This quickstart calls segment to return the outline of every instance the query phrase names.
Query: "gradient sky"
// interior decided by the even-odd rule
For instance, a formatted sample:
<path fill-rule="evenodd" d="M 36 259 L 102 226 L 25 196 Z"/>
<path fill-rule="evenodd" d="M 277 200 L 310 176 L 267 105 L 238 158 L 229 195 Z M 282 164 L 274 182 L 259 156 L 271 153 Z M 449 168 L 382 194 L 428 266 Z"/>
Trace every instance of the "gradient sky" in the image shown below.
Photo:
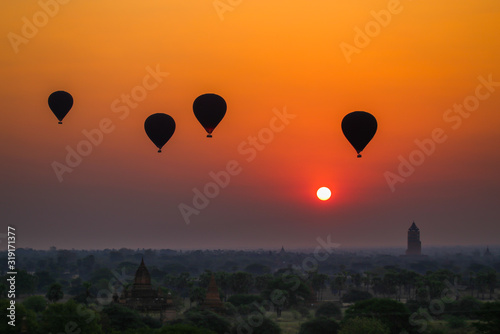
<path fill-rule="evenodd" d="M 57 248 L 276 248 L 315 247 L 317 237 L 347 246 L 405 246 L 407 229 L 414 220 L 420 228 L 424 252 L 426 245 L 491 245 L 500 243 L 500 157 L 498 150 L 500 139 L 500 6 L 499 0 L 413 1 L 340 0 L 336 1 L 244 1 L 232 6 L 228 0 L 71 1 L 54 6 L 55 0 L 4 2 L 0 20 L 1 114 L 1 233 L 6 233 L 8 224 L 17 227 L 17 247 Z M 343 116 L 354 110 L 367 110 L 378 119 L 379 130 L 359 160 L 339 128 Z M 194 189 L 202 190 L 211 181 L 210 172 L 221 172 L 231 160 L 238 162 L 239 172 L 187 225 L 178 208 L 181 203 L 193 206 Z M 210 92 L 225 97 L 228 112 L 209 140 L 191 110 L 195 97 Z M 66 165 L 67 146 L 75 150 L 86 138 L 82 132 L 97 129 L 106 118 L 113 127 L 71 173 L 63 173 L 61 183 L 53 168 L 54 161 Z M 143 125 L 147 115 L 164 111 L 176 120 L 177 130 L 160 155 L 146 136 Z M 75 104 L 60 126 L 47 105 L 47 97 L 58 89 L 72 93 Z M 146 74 L 158 68 L 163 74 L 158 85 L 126 112 L 122 95 L 139 94 Z M 403 158 L 420 164 L 391 187 L 386 180 L 388 175 L 397 175 Z M 435 131 L 443 133 L 433 152 L 422 157 L 415 140 L 428 142 Z M 332 199 L 321 203 L 314 194 L 321 185 L 332 188 Z M 252 136 L 266 140 L 254 156 L 249 151 Z M 274 118 L 285 111 L 292 116 L 283 127 Z M 455 113 L 453 107 L 468 102 L 471 113 Z M 271 124 L 282 130 L 269 137 Z M 51 15 L 44 14 L 40 3 L 46 3 Z M 346 45 L 357 52 L 346 54 Z M 367 28 L 369 35 L 357 36 Z M 487 88 L 481 80 L 493 82 Z"/>

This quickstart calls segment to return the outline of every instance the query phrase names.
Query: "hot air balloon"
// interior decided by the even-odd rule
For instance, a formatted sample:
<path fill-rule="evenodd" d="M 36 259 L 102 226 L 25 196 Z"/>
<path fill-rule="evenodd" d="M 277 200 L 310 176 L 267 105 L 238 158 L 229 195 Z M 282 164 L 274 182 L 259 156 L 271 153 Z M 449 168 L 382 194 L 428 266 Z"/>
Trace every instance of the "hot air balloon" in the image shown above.
<path fill-rule="evenodd" d="M 175 130 L 176 125 L 174 119 L 170 116 L 166 114 L 162 113 L 157 113 L 149 116 L 146 120 L 144 124 L 145 129 L 146 133 L 150 139 L 158 148 L 158 153 L 161 153 L 161 149 L 168 141 L 172 136 Z"/>
<path fill-rule="evenodd" d="M 50 108 L 59 121 L 58 124 L 62 124 L 63 119 L 73 106 L 73 100 L 72 95 L 64 91 L 56 91 L 51 94 L 48 99 L 48 103 Z"/>
<path fill-rule="evenodd" d="M 214 94 L 203 94 L 196 98 L 193 104 L 193 110 L 195 115 L 197 119 L 205 129 L 208 133 L 207 137 L 211 138 L 213 131 L 223 118 L 226 112 L 227 108 L 226 102 L 221 96 Z"/>
<path fill-rule="evenodd" d="M 342 130 L 344 134 L 347 139 L 355 149 L 358 154 L 357 157 L 361 159 L 361 152 L 371 140 L 374 136 L 376 132 L 377 128 L 377 122 L 374 116 L 367 112 L 361 111 L 355 111 L 346 115 L 343 119 L 341 124 Z"/>

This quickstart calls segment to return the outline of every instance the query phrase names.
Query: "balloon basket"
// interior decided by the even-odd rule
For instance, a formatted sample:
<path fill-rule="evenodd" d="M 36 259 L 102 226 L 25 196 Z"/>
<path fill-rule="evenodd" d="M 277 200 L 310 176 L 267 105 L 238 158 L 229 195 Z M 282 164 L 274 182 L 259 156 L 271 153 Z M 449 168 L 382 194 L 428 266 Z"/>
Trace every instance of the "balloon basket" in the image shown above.
<path fill-rule="evenodd" d="M 209 134 L 208 133 L 207 138 L 212 138 L 212 136 L 213 135 Z"/>
<path fill-rule="evenodd" d="M 361 158 L 362 156 L 363 155 L 359 154 L 358 153 L 357 158 Z"/>
<path fill-rule="evenodd" d="M 63 124 L 62 121 L 59 121 L 58 124 Z"/>
<path fill-rule="evenodd" d="M 161 149 L 160 150 L 159 148 L 158 153 L 161 153 Z"/>

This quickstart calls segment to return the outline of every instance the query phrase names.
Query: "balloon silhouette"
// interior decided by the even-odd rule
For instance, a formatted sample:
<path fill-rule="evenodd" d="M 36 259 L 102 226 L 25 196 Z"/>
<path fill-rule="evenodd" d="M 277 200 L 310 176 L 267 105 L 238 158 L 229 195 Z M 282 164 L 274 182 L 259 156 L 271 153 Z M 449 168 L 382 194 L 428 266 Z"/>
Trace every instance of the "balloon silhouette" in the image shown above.
<path fill-rule="evenodd" d="M 48 103 L 50 108 L 59 121 L 58 124 L 62 124 L 63 119 L 73 106 L 73 100 L 72 95 L 64 91 L 56 91 L 51 94 L 48 99 Z"/>
<path fill-rule="evenodd" d="M 162 113 L 157 113 L 149 116 L 146 120 L 144 125 L 146 133 L 150 139 L 158 148 L 158 153 L 161 153 L 161 149 L 168 141 L 172 136 L 175 130 L 176 125 L 174 119 L 170 116 L 166 114 Z"/>
<path fill-rule="evenodd" d="M 227 108 L 226 102 L 221 96 L 214 94 L 203 94 L 196 98 L 193 104 L 193 110 L 195 115 L 197 119 L 205 129 L 208 133 L 207 137 L 211 138 L 213 131 L 223 118 L 226 112 Z"/>
<path fill-rule="evenodd" d="M 345 136 L 350 143 L 355 149 L 358 154 L 357 157 L 361 158 L 360 152 L 364 149 L 374 136 L 377 130 L 377 122 L 374 116 L 369 113 L 362 111 L 355 111 L 346 115 L 343 119 L 341 124 L 342 130 Z"/>

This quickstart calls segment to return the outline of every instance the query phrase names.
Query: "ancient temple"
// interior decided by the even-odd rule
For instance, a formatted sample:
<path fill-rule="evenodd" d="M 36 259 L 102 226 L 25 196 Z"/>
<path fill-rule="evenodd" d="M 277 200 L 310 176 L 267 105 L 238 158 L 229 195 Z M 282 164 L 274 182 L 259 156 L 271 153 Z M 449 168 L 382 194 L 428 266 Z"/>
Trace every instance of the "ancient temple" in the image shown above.
<path fill-rule="evenodd" d="M 176 317 L 176 314 L 170 294 L 165 296 L 160 289 L 154 290 L 151 284 L 151 280 L 150 275 L 142 259 L 140 264 L 136 272 L 134 282 L 131 286 L 126 287 L 123 291 L 119 299 L 117 297 L 116 302 L 150 316 L 158 318 L 163 321 L 170 320 Z"/>
<path fill-rule="evenodd" d="M 205 309 L 208 309 L 214 312 L 219 313 L 223 311 L 223 304 L 221 300 L 220 299 L 218 287 L 217 287 L 214 275 L 212 273 L 210 282 L 208 287 L 206 296 L 204 301 L 201 307 Z"/>
<path fill-rule="evenodd" d="M 408 242 L 408 247 L 406 251 L 406 255 L 413 256 L 417 256 L 421 255 L 421 248 L 420 233 L 419 229 L 416 225 L 414 221 L 411 226 L 408 230 L 408 237 L 407 244 Z"/>

